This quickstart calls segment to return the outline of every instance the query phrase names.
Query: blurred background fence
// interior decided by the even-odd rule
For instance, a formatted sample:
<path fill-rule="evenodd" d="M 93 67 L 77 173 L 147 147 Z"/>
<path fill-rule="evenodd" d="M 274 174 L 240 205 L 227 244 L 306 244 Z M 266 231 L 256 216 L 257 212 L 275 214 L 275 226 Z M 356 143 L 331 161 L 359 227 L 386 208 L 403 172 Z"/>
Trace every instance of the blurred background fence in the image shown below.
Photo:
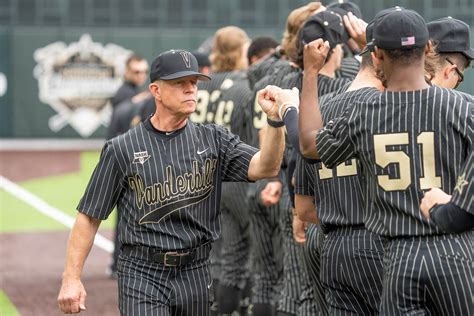
<path fill-rule="evenodd" d="M 268 34 L 280 39 L 288 13 L 295 8 L 309 2 L 300 0 L 96 0 L 0 0 L 0 138 L 103 138 L 105 131 L 105 123 L 90 133 L 82 134 L 68 124 L 56 131 L 52 131 L 48 123 L 58 110 L 39 99 L 39 81 L 33 74 L 37 62 L 34 58 L 35 51 L 55 42 L 63 42 L 66 46 L 73 42 L 78 42 L 83 34 L 89 34 L 93 42 L 104 45 L 111 43 L 136 52 L 150 60 L 160 51 L 173 48 L 195 49 L 218 28 L 227 25 L 236 25 L 242 27 L 252 36 Z M 474 9 L 473 0 L 383 0 L 359 0 L 355 1 L 360 7 L 367 22 L 382 8 L 399 5 L 416 10 L 423 15 L 426 21 L 449 15 L 462 20 L 471 25 L 471 44 L 473 41 Z M 472 70 L 467 70 L 465 81 L 459 90 L 474 94 L 474 75 Z M 331 1 L 321 1 L 325 4 Z"/>

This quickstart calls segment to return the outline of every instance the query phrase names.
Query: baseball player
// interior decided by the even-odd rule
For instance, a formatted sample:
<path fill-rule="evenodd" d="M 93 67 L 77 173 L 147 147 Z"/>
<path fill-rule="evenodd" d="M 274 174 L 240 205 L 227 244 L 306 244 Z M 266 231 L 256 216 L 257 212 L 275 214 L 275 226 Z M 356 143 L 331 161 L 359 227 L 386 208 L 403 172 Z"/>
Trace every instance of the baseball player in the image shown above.
<path fill-rule="evenodd" d="M 313 215 L 316 206 L 318 221 L 322 223 L 322 228 L 325 235 L 323 246 L 321 250 L 321 281 L 324 285 L 330 314 L 351 313 L 369 315 L 378 314 L 378 307 L 380 303 L 380 295 L 382 290 L 383 246 L 382 238 L 366 230 L 364 226 L 364 205 L 360 179 L 356 161 L 352 160 L 341 164 L 333 169 L 329 169 L 320 162 L 314 164 L 304 172 L 298 172 L 297 183 L 304 183 L 297 190 L 302 193 L 310 193 L 316 204 L 307 208 Z M 338 91 L 334 97 L 320 107 L 325 123 L 338 117 L 352 104 L 374 96 L 383 88 L 381 82 L 377 78 L 369 56 L 365 55 L 362 60 L 361 70 L 346 91 Z M 296 112 L 288 112 L 285 116 L 285 123 L 289 123 L 287 115 L 294 115 L 293 121 L 297 121 Z M 303 187 L 313 184 L 311 191 L 307 192 Z M 281 95 L 276 100 L 282 100 Z M 300 164 L 304 163 L 299 159 Z"/>
<path fill-rule="evenodd" d="M 380 314 L 385 315 L 424 313 L 443 315 L 469 315 L 473 313 L 472 292 L 472 232 L 456 234 L 445 234 L 431 221 L 424 218 L 419 209 L 422 191 L 438 186 L 448 193 L 452 193 L 460 171 L 459 166 L 464 165 L 472 148 L 472 105 L 449 90 L 427 85 L 424 75 L 424 56 L 429 50 L 427 27 L 422 17 L 414 11 L 396 7 L 387 14 L 377 14 L 374 20 L 373 43 L 374 51 L 372 55 L 375 67 L 382 73 L 386 91 L 370 100 L 355 103 L 343 116 L 329 123 L 323 128 L 313 79 L 328 47 L 321 41 L 315 41 L 305 48 L 311 55 L 315 66 L 304 80 L 299 120 L 301 149 L 306 157 L 319 158 L 329 168 L 356 156 L 362 164 L 362 173 L 366 182 L 364 193 L 367 206 L 367 215 L 364 221 L 367 229 L 387 238 L 384 259 L 384 285 L 381 301 Z"/>
<path fill-rule="evenodd" d="M 434 50 L 433 55 L 430 59 L 433 69 L 434 76 L 431 79 L 431 83 L 441 87 L 456 89 L 464 78 L 464 72 L 469 66 L 472 59 L 474 59 L 474 50 L 470 46 L 470 34 L 469 25 L 459 20 L 450 17 L 446 17 L 427 23 L 427 25 Z"/>
<path fill-rule="evenodd" d="M 222 216 L 222 233 L 221 238 L 211 254 L 211 267 L 216 293 L 216 300 L 212 310 L 224 314 L 231 314 L 239 305 L 240 292 L 244 286 L 249 274 L 246 268 L 250 249 L 248 235 L 242 232 L 235 235 L 235 231 L 248 228 L 247 206 L 244 199 L 246 187 L 245 183 L 224 183 L 223 187 L 221 204 Z M 236 80 L 240 79 L 244 70 L 248 68 L 247 57 L 247 50 L 250 40 L 243 29 L 233 26 L 227 26 L 215 31 L 212 52 L 209 58 L 211 63 L 211 81 L 201 81 L 198 85 L 198 100 L 196 111 L 190 117 L 191 121 L 204 124 L 213 123 L 229 128 L 234 105 L 232 102 L 220 102 L 222 91 L 230 88 Z M 222 251 L 226 251 L 226 256 L 222 256 Z M 222 278 L 226 279 L 224 284 L 221 284 Z M 230 235 L 230 240 L 225 239 Z M 239 253 L 231 253 L 238 250 Z M 227 258 L 230 254 L 232 259 Z M 228 273 L 232 276 L 224 275 Z M 241 260 L 232 260 L 238 258 Z"/>
<path fill-rule="evenodd" d="M 250 249 L 250 239 L 248 235 L 248 208 L 246 202 L 247 183 L 223 183 L 221 206 L 222 218 L 222 237 L 217 248 L 213 252 L 211 256 L 213 278 L 215 279 L 216 298 L 215 305 L 211 308 L 218 313 L 225 315 L 230 314 L 239 309 L 241 294 L 249 277 L 248 264 Z M 207 123 L 214 123 L 230 129 L 231 118 L 234 111 L 239 111 L 240 101 L 248 102 L 246 96 L 242 95 L 243 99 L 227 100 L 222 100 L 222 93 L 234 86 L 235 82 L 241 81 L 248 66 L 247 57 L 247 50 L 250 40 L 244 30 L 234 26 L 228 26 L 217 30 L 214 36 L 214 41 L 210 58 L 212 71 L 210 75 L 214 80 L 199 83 L 197 111 L 191 115 L 191 121 Z"/>
<path fill-rule="evenodd" d="M 205 125 L 192 123 L 187 119 L 196 109 L 197 81 L 210 79 L 198 72 L 197 61 L 191 53 L 179 49 L 161 53 L 152 63 L 149 89 L 156 101 L 156 112 L 152 117 L 126 133 L 107 142 L 102 151 L 101 157 L 78 207 L 79 212 L 69 239 L 61 289 L 58 298 L 59 309 L 65 313 L 76 313 L 85 310 L 86 291 L 79 277 L 101 221 L 107 217 L 116 204 L 120 218 L 120 240 L 123 244 L 118 263 L 119 289 L 119 308 L 122 315 L 209 315 L 211 279 L 208 266 L 208 258 L 212 242 L 219 238 L 220 228 L 218 215 L 222 181 L 251 181 L 274 176 L 278 173 L 283 152 L 284 134 L 282 127 L 269 129 L 261 151 L 245 144 L 224 128 L 213 124 Z M 259 102 L 270 119 L 277 119 L 278 115 L 272 98 L 274 87 L 269 87 L 261 92 Z"/>

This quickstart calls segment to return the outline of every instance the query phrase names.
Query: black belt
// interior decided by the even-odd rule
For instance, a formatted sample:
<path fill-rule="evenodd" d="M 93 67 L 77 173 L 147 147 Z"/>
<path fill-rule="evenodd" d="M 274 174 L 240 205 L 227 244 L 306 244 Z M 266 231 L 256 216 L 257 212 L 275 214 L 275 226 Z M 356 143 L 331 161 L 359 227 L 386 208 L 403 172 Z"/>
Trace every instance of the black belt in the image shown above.
<path fill-rule="evenodd" d="M 326 224 L 321 224 L 321 226 L 320 226 L 322 231 L 325 235 L 332 231 L 343 228 L 360 229 L 364 229 L 365 227 L 365 225 L 364 224 L 344 225 Z"/>
<path fill-rule="evenodd" d="M 186 250 L 170 251 L 166 251 L 157 248 L 140 245 L 122 245 L 121 254 L 145 260 L 162 264 L 165 266 L 175 267 L 185 265 L 198 260 L 208 258 L 211 248 L 211 243 L 209 242 L 198 247 Z"/>

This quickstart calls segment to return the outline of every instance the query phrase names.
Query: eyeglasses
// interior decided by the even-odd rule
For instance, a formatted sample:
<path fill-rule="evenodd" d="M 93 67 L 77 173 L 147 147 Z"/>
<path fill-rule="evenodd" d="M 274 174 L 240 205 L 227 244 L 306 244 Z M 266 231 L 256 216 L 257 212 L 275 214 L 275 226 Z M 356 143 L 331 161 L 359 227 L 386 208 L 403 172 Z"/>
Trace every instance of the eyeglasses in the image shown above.
<path fill-rule="evenodd" d="M 464 78 L 464 77 L 463 73 L 459 70 L 457 65 L 450 60 L 449 58 L 445 58 L 448 63 L 455 66 L 455 70 L 459 78 L 459 79 L 455 87 L 456 88 L 458 87 L 461 82 L 463 82 Z"/>

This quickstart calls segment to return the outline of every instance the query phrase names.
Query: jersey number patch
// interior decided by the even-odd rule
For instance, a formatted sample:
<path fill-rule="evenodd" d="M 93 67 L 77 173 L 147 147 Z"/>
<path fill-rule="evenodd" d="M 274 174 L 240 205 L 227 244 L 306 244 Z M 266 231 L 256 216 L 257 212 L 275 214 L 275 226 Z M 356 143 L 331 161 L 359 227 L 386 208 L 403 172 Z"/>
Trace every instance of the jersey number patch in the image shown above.
<path fill-rule="evenodd" d="M 335 171 L 336 171 L 334 176 L 337 177 L 350 176 L 357 175 L 357 170 L 356 161 L 357 160 L 354 159 L 350 160 L 350 165 L 345 162 L 344 162 L 336 166 Z M 333 170 L 335 169 L 330 169 L 326 167 L 323 163 L 320 164 L 320 168 L 318 171 L 320 180 L 328 179 L 333 177 Z"/>
<path fill-rule="evenodd" d="M 378 166 L 384 168 L 391 164 L 398 164 L 399 178 L 391 178 L 387 175 L 378 175 L 378 184 L 386 191 L 402 191 L 407 189 L 410 185 L 412 181 L 410 163 L 410 157 L 404 152 L 400 150 L 396 151 L 387 151 L 387 146 L 402 145 L 409 145 L 409 133 L 393 133 L 387 134 L 374 135 L 375 159 Z M 417 136 L 417 142 L 422 148 L 422 171 L 423 177 L 419 177 L 419 184 L 421 189 L 429 189 L 434 187 L 441 188 L 441 177 L 436 176 L 434 146 L 434 132 L 423 132 Z"/>

